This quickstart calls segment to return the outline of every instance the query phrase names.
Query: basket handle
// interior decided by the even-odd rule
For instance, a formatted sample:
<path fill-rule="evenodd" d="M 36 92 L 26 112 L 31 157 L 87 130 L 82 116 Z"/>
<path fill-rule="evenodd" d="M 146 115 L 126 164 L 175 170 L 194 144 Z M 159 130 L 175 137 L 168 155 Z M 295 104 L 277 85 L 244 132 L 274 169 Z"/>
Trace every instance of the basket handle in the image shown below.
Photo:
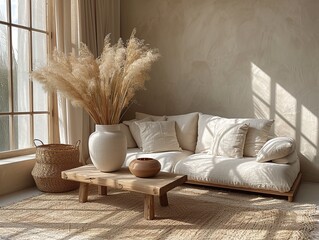
<path fill-rule="evenodd" d="M 39 139 L 34 139 L 33 142 L 35 147 L 37 147 L 41 145 L 39 144 L 38 146 L 36 142 L 40 142 L 42 146 L 43 145 L 44 145 L 43 141 L 42 141 Z"/>
<path fill-rule="evenodd" d="M 82 140 L 78 140 L 75 144 L 75 147 L 78 149 L 80 145 L 81 141 Z"/>

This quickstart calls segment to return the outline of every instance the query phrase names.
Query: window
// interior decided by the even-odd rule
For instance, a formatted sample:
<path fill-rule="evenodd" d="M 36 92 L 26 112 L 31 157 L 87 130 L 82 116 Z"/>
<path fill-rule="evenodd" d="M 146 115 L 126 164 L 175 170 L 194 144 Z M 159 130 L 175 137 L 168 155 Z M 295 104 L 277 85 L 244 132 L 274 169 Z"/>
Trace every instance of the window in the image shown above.
<path fill-rule="evenodd" d="M 31 71 L 45 65 L 47 61 L 48 45 L 47 16 L 47 0 L 0 0 L 0 159 L 5 156 L 24 154 L 34 151 L 33 144 L 33 139 L 38 138 L 45 142 L 49 142 L 49 124 L 51 116 L 49 109 L 49 97 L 40 84 L 36 82 L 32 82 L 29 76 Z"/>

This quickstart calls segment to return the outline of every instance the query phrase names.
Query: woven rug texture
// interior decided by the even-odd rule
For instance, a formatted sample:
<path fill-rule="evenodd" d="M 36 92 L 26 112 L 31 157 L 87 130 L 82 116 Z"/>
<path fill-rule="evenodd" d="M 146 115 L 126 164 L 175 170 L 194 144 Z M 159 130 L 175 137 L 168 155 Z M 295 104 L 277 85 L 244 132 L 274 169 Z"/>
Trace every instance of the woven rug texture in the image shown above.
<path fill-rule="evenodd" d="M 0 208 L 0 239 L 119 239 L 225 239 L 307 239 L 314 227 L 315 205 L 291 203 L 287 201 L 254 195 L 228 191 L 223 191 L 210 188 L 186 185 L 174 189 L 168 193 L 169 207 L 161 207 L 157 198 L 155 198 L 155 220 L 145 220 L 143 216 L 143 195 L 124 191 L 110 190 L 107 196 L 98 195 L 96 185 L 90 188 L 88 203 L 78 203 L 78 190 L 65 193 L 45 193 L 2 208 Z"/>

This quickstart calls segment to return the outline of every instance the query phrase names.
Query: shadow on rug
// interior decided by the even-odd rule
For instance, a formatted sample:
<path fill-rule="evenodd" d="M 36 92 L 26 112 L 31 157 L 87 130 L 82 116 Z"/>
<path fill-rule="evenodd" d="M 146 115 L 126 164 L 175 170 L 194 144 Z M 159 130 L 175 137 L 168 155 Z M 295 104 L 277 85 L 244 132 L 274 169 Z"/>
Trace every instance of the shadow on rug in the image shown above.
<path fill-rule="evenodd" d="M 108 196 L 101 196 L 97 194 L 96 187 L 91 187 L 88 202 L 84 203 L 78 203 L 78 191 L 55 194 L 46 193 L 0 209 L 0 239 L 133 239 L 264 239 L 307 239 L 314 226 L 315 205 L 290 203 L 285 200 L 281 200 L 245 194 L 224 191 L 203 187 L 186 186 L 175 188 L 168 193 L 169 207 L 161 207 L 155 198 L 155 220 L 145 220 L 143 216 L 143 194 L 111 190 Z"/>

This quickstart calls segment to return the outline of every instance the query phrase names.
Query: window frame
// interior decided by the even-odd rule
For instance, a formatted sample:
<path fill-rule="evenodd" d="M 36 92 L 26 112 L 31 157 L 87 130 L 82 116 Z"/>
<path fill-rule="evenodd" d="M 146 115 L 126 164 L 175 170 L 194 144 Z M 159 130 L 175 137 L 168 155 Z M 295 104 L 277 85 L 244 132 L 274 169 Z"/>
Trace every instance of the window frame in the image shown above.
<path fill-rule="evenodd" d="M 8 44 L 7 48 L 8 54 L 8 64 L 10 67 L 8 70 L 8 93 L 9 107 L 8 112 L 0 112 L 0 116 L 9 116 L 9 126 L 10 148 L 13 150 L 4 151 L 0 151 L 0 160 L 2 159 L 26 155 L 35 153 L 35 146 L 21 149 L 12 149 L 15 144 L 15 140 L 13 128 L 14 128 L 14 116 L 25 115 L 30 116 L 30 143 L 32 143 L 34 138 L 34 116 L 41 114 L 47 114 L 48 118 L 48 140 L 50 144 L 53 139 L 53 100 L 54 96 L 53 93 L 48 92 L 47 96 L 48 100 L 48 107 L 47 111 L 34 111 L 34 104 L 33 83 L 31 77 L 29 77 L 28 92 L 29 90 L 29 107 L 30 111 L 20 111 L 14 109 L 14 94 L 13 63 L 13 49 L 12 28 L 15 27 L 15 28 L 27 30 L 29 34 L 29 47 L 28 51 L 29 55 L 29 72 L 33 71 L 33 32 L 41 33 L 46 35 L 46 39 L 47 47 L 46 52 L 48 60 L 51 49 L 51 36 L 52 36 L 49 25 L 49 19 L 50 15 L 49 10 L 49 0 L 44 0 L 46 3 L 46 30 L 37 29 L 32 27 L 32 0 L 28 0 L 29 26 L 12 23 L 12 19 L 11 0 L 6 0 L 7 10 L 6 8 L 7 21 L 0 20 L 0 24 L 7 27 L 8 38 L 7 42 Z"/>

